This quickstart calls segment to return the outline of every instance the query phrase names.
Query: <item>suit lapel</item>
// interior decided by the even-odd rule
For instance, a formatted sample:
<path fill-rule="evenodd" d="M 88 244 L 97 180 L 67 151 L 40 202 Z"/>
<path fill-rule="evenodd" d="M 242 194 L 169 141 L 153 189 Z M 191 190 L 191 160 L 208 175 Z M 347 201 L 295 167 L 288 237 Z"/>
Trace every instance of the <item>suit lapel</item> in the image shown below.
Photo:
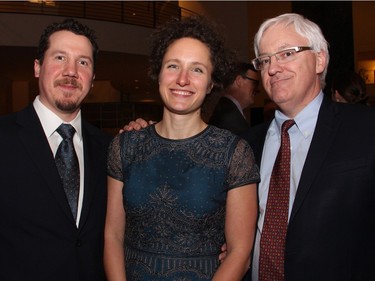
<path fill-rule="evenodd" d="M 337 113 L 336 108 L 333 103 L 328 101 L 326 97 L 321 106 L 316 126 L 313 137 L 305 162 L 302 172 L 296 195 L 293 206 L 289 223 L 290 224 L 301 206 L 315 179 L 322 167 L 322 165 L 333 143 L 334 137 L 340 124 L 340 120 Z"/>
<path fill-rule="evenodd" d="M 84 120 L 82 123 L 83 140 L 84 152 L 84 193 L 83 204 L 81 212 L 81 216 L 79 225 L 79 229 L 82 229 L 88 217 L 89 211 L 91 207 L 93 198 L 95 193 L 102 183 L 99 177 L 103 176 L 102 175 L 101 171 L 103 163 L 102 154 L 103 146 L 98 138 L 99 138 L 95 132 L 91 131 L 89 126 L 86 126 Z"/>
<path fill-rule="evenodd" d="M 269 126 L 270 126 L 271 122 L 265 122 L 267 123 L 263 123 L 251 128 L 249 131 L 245 132 L 242 136 L 250 145 L 254 153 L 254 156 L 257 164 L 260 166 L 265 140 Z"/>
<path fill-rule="evenodd" d="M 24 146 L 28 154 L 24 156 L 29 158 L 33 161 L 41 176 L 45 181 L 50 191 L 63 211 L 73 223 L 75 223 L 64 192 L 61 183 L 56 166 L 55 165 L 54 158 L 40 121 L 32 105 L 19 113 L 17 122 L 21 127 L 18 134 L 20 139 Z"/>

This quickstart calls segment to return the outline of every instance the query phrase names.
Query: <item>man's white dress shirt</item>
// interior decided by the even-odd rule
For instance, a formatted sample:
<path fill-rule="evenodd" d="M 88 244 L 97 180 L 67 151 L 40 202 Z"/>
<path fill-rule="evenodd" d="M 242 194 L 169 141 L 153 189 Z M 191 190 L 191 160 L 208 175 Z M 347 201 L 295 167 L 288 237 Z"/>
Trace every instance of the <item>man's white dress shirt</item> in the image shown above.
<path fill-rule="evenodd" d="M 291 149 L 291 160 L 289 213 L 288 218 L 290 216 L 297 189 L 302 171 L 315 128 L 319 111 L 323 98 L 323 92 L 320 92 L 318 96 L 303 109 L 294 119 L 295 125 L 290 128 L 288 132 L 290 137 Z M 260 173 L 261 181 L 258 186 L 259 200 L 259 217 L 257 226 L 254 250 L 252 272 L 252 281 L 258 281 L 260 239 L 263 226 L 267 201 L 270 179 L 274 163 L 280 146 L 281 136 L 281 126 L 284 121 L 290 119 L 278 110 L 275 110 L 275 117 L 271 123 L 266 136 L 260 166 Z"/>
<path fill-rule="evenodd" d="M 33 105 L 39 118 L 48 141 L 54 157 L 62 138 L 59 133 L 56 132 L 56 130 L 62 123 L 66 123 L 59 117 L 43 104 L 42 104 L 38 95 L 34 100 Z M 76 224 L 78 228 L 82 208 L 84 188 L 84 166 L 82 133 L 81 120 L 81 112 L 80 110 L 75 119 L 68 123 L 75 127 L 76 132 L 73 137 L 73 141 L 76 152 L 78 158 L 80 170 L 80 186 L 78 202 L 78 206 Z"/>

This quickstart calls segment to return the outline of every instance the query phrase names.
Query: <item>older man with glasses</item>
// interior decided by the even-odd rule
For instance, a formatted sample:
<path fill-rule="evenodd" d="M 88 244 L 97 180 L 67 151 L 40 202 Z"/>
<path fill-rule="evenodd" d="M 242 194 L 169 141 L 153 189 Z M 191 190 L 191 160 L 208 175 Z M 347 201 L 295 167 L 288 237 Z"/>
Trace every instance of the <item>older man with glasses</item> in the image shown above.
<path fill-rule="evenodd" d="M 284 14 L 265 21 L 260 27 L 254 40 L 256 58 L 252 61 L 256 69 L 260 71 L 263 86 L 269 97 L 278 107 L 272 121 L 253 128 L 244 136 L 251 145 L 260 168 L 261 180 L 258 187 L 259 201 L 259 215 L 252 267 L 252 281 L 337 281 L 350 280 L 354 281 L 375 280 L 375 113 L 373 109 L 354 105 L 350 106 L 332 102 L 329 96 L 323 94 L 329 59 L 328 44 L 318 25 L 298 14 Z"/>

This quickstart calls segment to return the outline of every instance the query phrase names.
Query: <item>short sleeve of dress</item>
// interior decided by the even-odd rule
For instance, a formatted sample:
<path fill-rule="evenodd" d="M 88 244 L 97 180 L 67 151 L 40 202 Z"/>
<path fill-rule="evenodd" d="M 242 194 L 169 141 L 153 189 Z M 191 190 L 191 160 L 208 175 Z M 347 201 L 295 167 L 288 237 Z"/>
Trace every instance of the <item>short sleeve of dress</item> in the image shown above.
<path fill-rule="evenodd" d="M 258 183 L 260 181 L 260 177 L 258 165 L 256 164 L 253 152 L 249 144 L 245 140 L 241 139 L 238 142 L 232 157 L 230 164 L 228 178 L 228 189 L 230 189 L 241 186 L 254 183 Z"/>
<path fill-rule="evenodd" d="M 109 146 L 108 150 L 107 165 L 107 172 L 108 176 L 120 181 L 123 181 L 122 160 L 121 162 L 121 149 L 120 142 L 122 138 L 121 139 L 121 134 L 118 134 L 112 141 Z"/>

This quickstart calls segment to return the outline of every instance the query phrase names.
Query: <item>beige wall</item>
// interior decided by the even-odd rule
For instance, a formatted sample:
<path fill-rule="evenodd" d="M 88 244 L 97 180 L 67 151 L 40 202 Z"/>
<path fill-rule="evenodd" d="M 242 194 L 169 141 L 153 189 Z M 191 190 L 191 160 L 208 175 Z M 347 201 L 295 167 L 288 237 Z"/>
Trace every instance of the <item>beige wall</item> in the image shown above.
<path fill-rule="evenodd" d="M 280 14 L 287 13 L 291 12 L 291 1 L 248 1 L 248 7 L 247 5 L 248 13 L 249 25 L 250 49 L 250 58 L 254 58 L 255 55 L 253 49 L 253 39 L 261 23 L 265 20 L 276 16 Z M 261 86 L 260 93 L 256 97 L 254 107 L 264 107 L 265 101 L 269 98 Z"/>
<path fill-rule="evenodd" d="M 79 19 L 82 23 L 86 24 L 95 30 L 101 51 L 105 51 L 118 52 L 143 55 L 148 53 L 148 39 L 153 29 L 132 25 L 102 21 L 83 19 Z M 29 46 L 27 47 L 37 46 L 40 35 L 47 25 L 53 22 L 61 21 L 63 17 L 51 16 L 45 16 L 22 14 L 14 14 L 0 13 L 0 46 Z"/>
<path fill-rule="evenodd" d="M 14 81 L 12 85 L 12 110 L 13 112 L 18 111 L 25 107 L 29 104 L 29 81 Z"/>
<path fill-rule="evenodd" d="M 249 33 L 248 12 L 247 8 L 248 2 L 244 1 L 179 1 L 179 7 L 193 11 L 199 14 L 205 15 L 219 24 L 223 31 L 227 40 L 227 46 L 237 51 L 241 59 L 245 60 L 249 60 L 249 45 L 250 39 L 248 35 Z"/>
<path fill-rule="evenodd" d="M 242 58 L 250 61 L 254 57 L 253 48 L 253 38 L 259 26 L 265 19 L 291 11 L 291 1 L 180 1 L 179 5 L 194 12 L 206 15 L 222 25 L 225 31 L 229 47 L 237 50 Z M 143 55 L 148 54 L 148 38 L 152 29 L 123 24 L 101 21 L 81 20 L 97 31 L 101 50 L 105 51 Z M 363 67 L 370 71 L 375 69 L 375 1 L 353 1 L 353 24 L 355 60 L 356 70 Z M 48 23 L 61 19 L 56 17 L 28 15 L 6 14 L 0 14 L 0 46 L 36 46 L 40 33 Z M 12 88 L 10 83 L 0 78 L 1 106 L 16 98 L 11 94 Z M 257 96 L 255 106 L 262 107 L 267 97 L 262 89 L 261 94 Z M 375 84 L 367 84 L 369 94 L 375 97 Z M 19 87 L 24 80 L 20 79 L 20 84 L 14 87 Z M 123 77 L 128 80 L 128 76 Z M 21 104 L 25 101 L 21 99 Z"/>
<path fill-rule="evenodd" d="M 353 11 L 353 23 L 354 45 L 354 53 L 356 70 L 359 71 L 362 69 L 368 73 L 371 84 L 367 84 L 367 88 L 368 94 L 374 98 L 375 96 L 375 86 L 374 82 L 375 66 L 375 1 L 354 1 L 352 5 Z"/>

